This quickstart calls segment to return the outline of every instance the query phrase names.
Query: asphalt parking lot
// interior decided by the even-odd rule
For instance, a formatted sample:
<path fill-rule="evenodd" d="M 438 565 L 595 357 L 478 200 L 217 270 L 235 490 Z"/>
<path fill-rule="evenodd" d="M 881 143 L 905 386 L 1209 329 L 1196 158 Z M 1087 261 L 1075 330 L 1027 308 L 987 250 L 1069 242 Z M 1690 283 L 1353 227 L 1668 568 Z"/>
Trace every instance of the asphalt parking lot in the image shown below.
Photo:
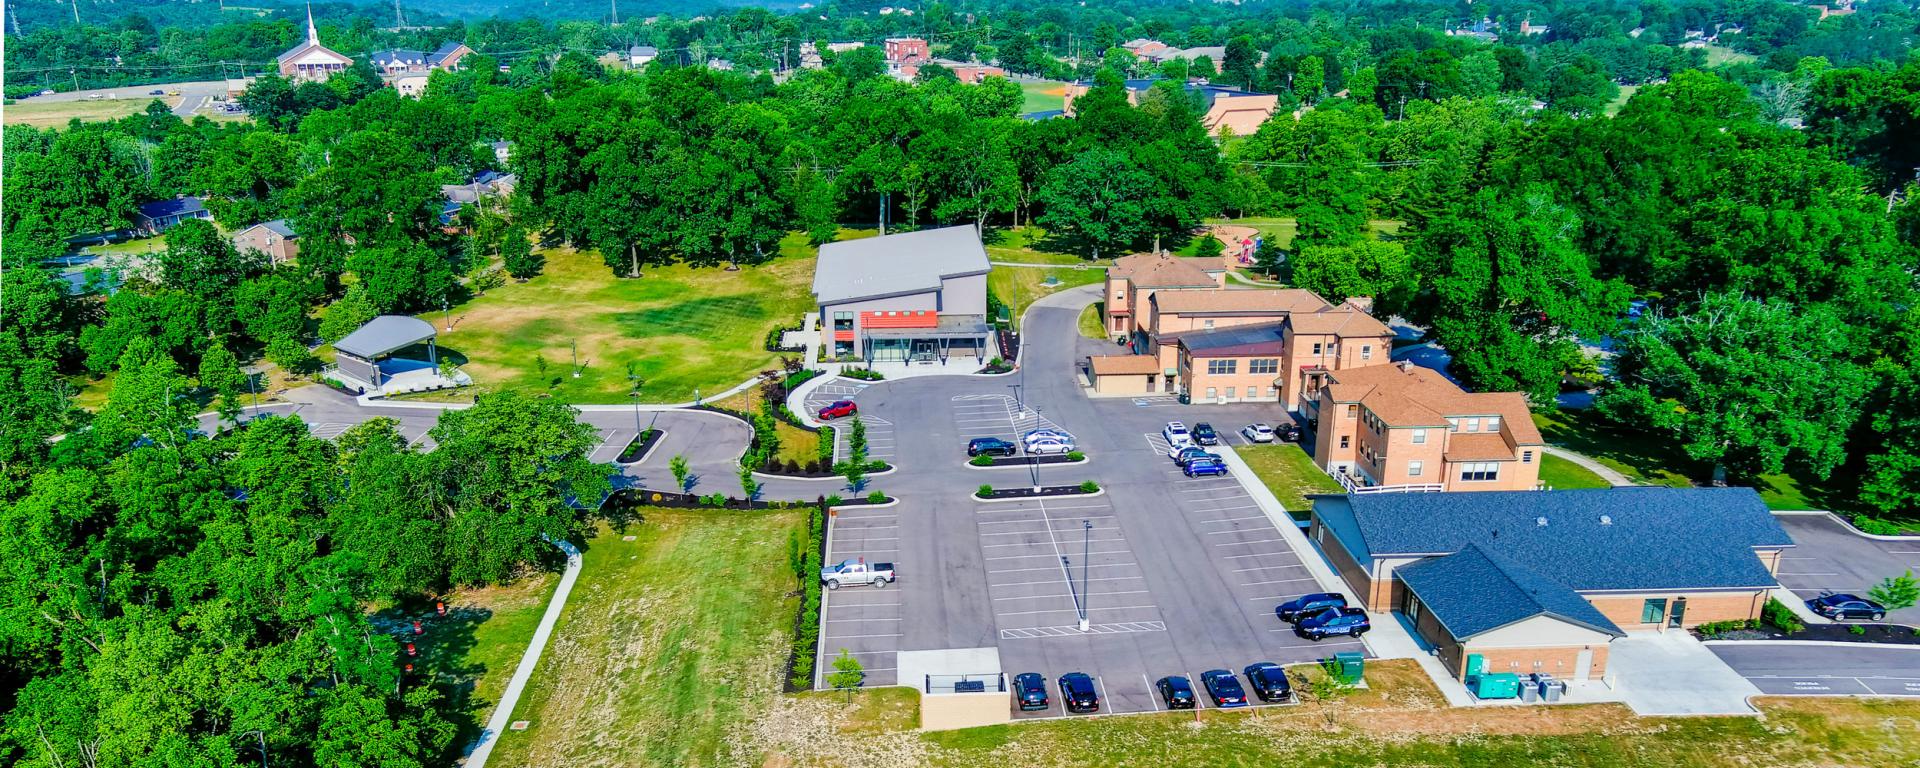
<path fill-rule="evenodd" d="M 1764 693 L 1774 695 L 1827 695 L 1920 696 L 1920 646 L 1843 645 L 1749 642 L 1745 643 L 1710 643 L 1707 647 Z"/>
<path fill-rule="evenodd" d="M 1865 537 L 1830 515 L 1789 514 L 1775 516 L 1797 545 L 1783 553 L 1776 575 L 1781 584 L 1803 599 L 1809 599 L 1826 592 L 1852 593 L 1865 597 L 1873 585 L 1888 577 L 1899 575 L 1910 569 L 1920 573 L 1920 540 L 1884 540 Z M 1920 606 L 1890 611 L 1885 621 L 1920 627 Z"/>
<path fill-rule="evenodd" d="M 896 681 L 896 653 L 901 648 L 904 591 L 893 585 L 880 588 L 861 585 L 823 592 L 821 659 L 816 671 L 816 685 L 824 685 L 825 676 L 832 671 L 832 661 L 844 649 L 861 663 L 868 685 L 893 685 Z M 830 564 L 857 558 L 872 563 L 893 562 L 900 551 L 900 522 L 897 507 L 869 509 L 854 508 L 835 510 L 825 561 Z M 928 574 L 916 571 L 912 574 L 924 580 Z"/>

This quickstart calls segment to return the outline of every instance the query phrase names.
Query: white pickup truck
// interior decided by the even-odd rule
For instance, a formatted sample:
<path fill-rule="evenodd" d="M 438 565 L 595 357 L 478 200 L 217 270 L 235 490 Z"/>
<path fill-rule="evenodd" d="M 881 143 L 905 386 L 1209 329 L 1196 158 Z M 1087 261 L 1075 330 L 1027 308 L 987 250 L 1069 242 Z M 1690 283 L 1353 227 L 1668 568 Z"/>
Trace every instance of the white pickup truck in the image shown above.
<path fill-rule="evenodd" d="M 850 559 L 821 569 L 820 580 L 830 590 L 836 590 L 844 585 L 856 585 L 869 584 L 877 588 L 883 588 L 896 579 L 893 563 L 875 563 L 870 565 L 862 560 Z"/>

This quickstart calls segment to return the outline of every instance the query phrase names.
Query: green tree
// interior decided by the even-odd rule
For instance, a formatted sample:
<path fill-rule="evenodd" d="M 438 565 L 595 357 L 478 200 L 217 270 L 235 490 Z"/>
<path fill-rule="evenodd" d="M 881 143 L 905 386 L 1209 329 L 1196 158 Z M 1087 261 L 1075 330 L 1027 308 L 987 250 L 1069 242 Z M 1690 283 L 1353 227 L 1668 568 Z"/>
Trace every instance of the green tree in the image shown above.
<path fill-rule="evenodd" d="M 1869 598 L 1890 610 L 1897 610 L 1911 607 L 1920 602 L 1920 582 L 1916 578 L 1912 570 L 1908 569 L 1903 575 L 1886 578 L 1869 591 Z"/>
<path fill-rule="evenodd" d="M 366 286 L 356 284 L 348 287 L 342 297 L 331 304 L 319 326 L 320 337 L 330 343 L 339 340 L 378 316 L 380 312 L 368 297 Z"/>
<path fill-rule="evenodd" d="M 1845 458 L 1844 444 L 1872 384 L 1866 370 L 1852 360 L 1846 324 L 1825 307 L 1762 301 L 1724 292 L 1706 296 L 1696 311 L 1674 317 L 1659 315 L 1643 319 L 1622 335 L 1614 372 L 1619 381 L 1598 402 L 1604 413 L 1624 423 L 1645 425 L 1676 438 L 1690 457 L 1749 476 L 1782 472 L 1791 458 L 1823 479 Z"/>
<path fill-rule="evenodd" d="M 1320 100 L 1325 86 L 1325 64 L 1321 57 L 1312 55 L 1302 58 L 1292 83 L 1292 89 L 1302 103 L 1312 105 Z"/>
<path fill-rule="evenodd" d="M 1301 249 L 1288 261 L 1291 284 L 1314 292 L 1337 304 L 1351 297 L 1373 297 L 1382 308 L 1402 306 L 1412 283 L 1411 263 L 1404 246 L 1396 242 L 1363 239 L 1346 246 L 1314 246 Z"/>
<path fill-rule="evenodd" d="M 514 278 L 524 281 L 540 274 L 545 264 L 545 255 L 535 252 L 528 238 L 528 233 L 520 227 L 513 227 L 506 230 L 500 247 L 500 251 L 506 271 Z"/>
<path fill-rule="evenodd" d="M 684 454 L 677 454 L 670 459 L 669 466 L 676 483 L 676 487 L 681 492 L 686 492 L 689 488 L 690 469 L 688 460 Z"/>
<path fill-rule="evenodd" d="M 1049 230 L 1075 237 L 1096 258 L 1137 247 L 1153 233 L 1147 203 L 1155 191 L 1153 179 L 1118 152 L 1102 148 L 1086 150 L 1072 161 L 1051 170 L 1037 198 L 1045 210 L 1038 222 Z"/>
<path fill-rule="evenodd" d="M 839 652 L 832 664 L 834 671 L 828 674 L 826 681 L 829 686 L 836 690 L 844 691 L 850 702 L 854 690 L 864 683 L 865 673 L 861 663 L 848 650 L 843 648 Z"/>
<path fill-rule="evenodd" d="M 868 443 L 866 427 L 863 419 L 856 415 L 849 429 L 848 443 L 849 461 L 856 464 L 866 465 L 868 452 Z"/>
<path fill-rule="evenodd" d="M 225 345 L 215 343 L 201 359 L 198 375 L 199 387 L 213 394 L 217 412 L 221 421 L 231 426 L 236 425 L 243 410 L 240 395 L 246 385 L 246 379 L 235 358 Z"/>
<path fill-rule="evenodd" d="M 761 488 L 760 483 L 754 478 L 754 470 L 747 462 L 743 461 L 736 468 L 737 474 L 742 490 L 744 499 L 750 501 L 756 498 Z"/>

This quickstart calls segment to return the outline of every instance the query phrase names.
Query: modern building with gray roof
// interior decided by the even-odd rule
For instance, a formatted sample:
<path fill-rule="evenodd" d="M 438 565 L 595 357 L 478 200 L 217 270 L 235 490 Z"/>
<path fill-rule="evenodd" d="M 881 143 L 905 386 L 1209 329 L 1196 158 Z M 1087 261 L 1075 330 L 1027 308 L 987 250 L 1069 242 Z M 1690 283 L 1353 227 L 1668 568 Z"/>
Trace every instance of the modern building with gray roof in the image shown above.
<path fill-rule="evenodd" d="M 991 267 L 977 231 L 969 224 L 826 244 L 820 248 L 812 289 L 819 306 L 820 344 L 833 356 L 858 358 L 866 362 L 946 363 L 954 351 L 983 359 L 991 354 L 992 340 L 987 314 L 986 279 Z"/>
<path fill-rule="evenodd" d="M 1458 676 L 1468 674 L 1468 654 L 1501 661 L 1488 670 L 1596 675 L 1605 665 L 1605 643 L 1625 632 L 1678 630 L 1707 622 L 1756 619 L 1778 583 L 1773 574 L 1783 550 L 1794 545 L 1756 492 L 1748 488 L 1635 487 L 1585 490 L 1314 495 L 1309 536 L 1369 611 L 1402 613 Z"/>
<path fill-rule="evenodd" d="M 466 374 L 457 371 L 450 377 L 439 371 L 439 356 L 434 340 L 437 333 L 431 324 L 418 318 L 396 315 L 384 315 L 375 318 L 334 343 L 336 364 L 327 374 L 347 388 L 369 395 L 436 389 L 472 383 Z M 397 355 L 423 346 L 424 358 Z"/>

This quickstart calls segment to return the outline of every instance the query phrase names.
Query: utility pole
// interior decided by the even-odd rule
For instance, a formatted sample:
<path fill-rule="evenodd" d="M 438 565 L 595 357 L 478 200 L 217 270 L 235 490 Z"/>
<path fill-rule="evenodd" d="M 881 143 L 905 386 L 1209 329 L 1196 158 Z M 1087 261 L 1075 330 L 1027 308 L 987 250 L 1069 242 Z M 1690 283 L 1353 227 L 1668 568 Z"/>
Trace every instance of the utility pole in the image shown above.
<path fill-rule="evenodd" d="M 394 0 L 394 6 L 396 17 L 396 29 L 405 29 L 407 26 L 401 6 L 400 0 Z"/>
<path fill-rule="evenodd" d="M 611 18 L 612 20 L 610 26 L 618 26 L 619 24 L 617 6 L 617 0 L 610 0 L 611 12 Z"/>
<path fill-rule="evenodd" d="M 77 0 L 71 0 L 71 4 L 74 22 L 76 25 L 80 24 L 80 19 L 77 6 Z"/>
<path fill-rule="evenodd" d="M 1083 547 L 1081 596 L 1080 605 L 1080 631 L 1085 632 L 1090 629 L 1087 604 L 1090 599 L 1088 591 L 1088 575 L 1090 551 L 1090 533 L 1092 525 L 1090 520 L 1083 520 Z"/>

